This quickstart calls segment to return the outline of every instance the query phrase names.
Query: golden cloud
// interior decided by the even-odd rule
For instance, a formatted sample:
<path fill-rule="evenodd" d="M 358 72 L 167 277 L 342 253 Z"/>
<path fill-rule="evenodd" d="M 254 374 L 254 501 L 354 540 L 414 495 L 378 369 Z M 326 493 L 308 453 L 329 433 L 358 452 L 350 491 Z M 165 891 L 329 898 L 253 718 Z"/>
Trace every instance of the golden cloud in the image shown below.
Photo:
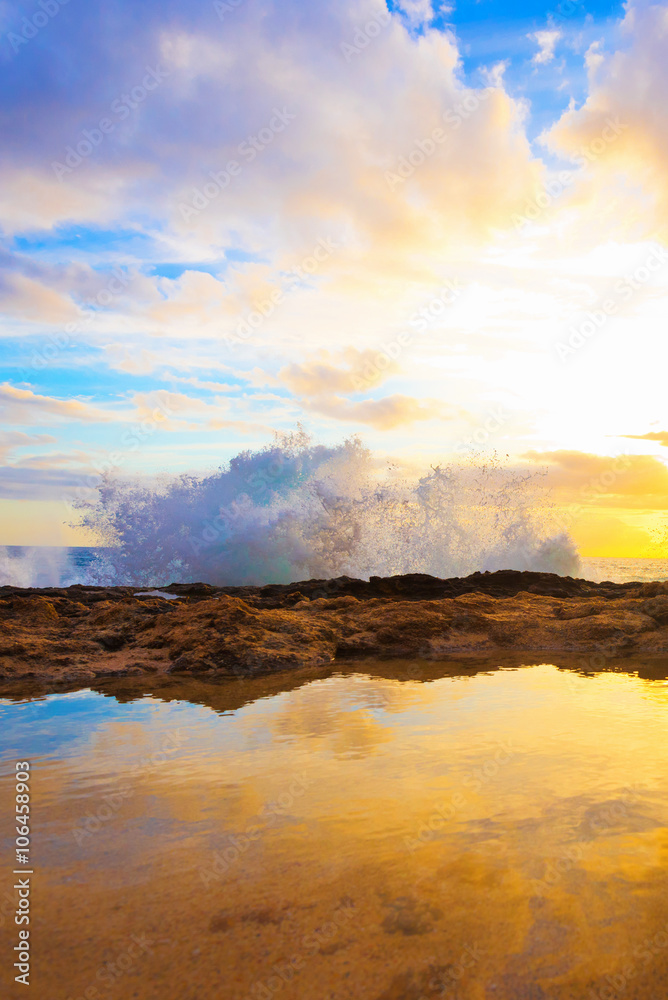
<path fill-rule="evenodd" d="M 398 394 L 378 400 L 367 400 L 356 402 L 337 396 L 325 397 L 301 401 L 305 410 L 339 420 L 372 426 L 379 430 L 388 430 L 422 421 L 436 420 L 452 420 L 463 413 L 438 400 L 428 399 L 419 400 Z"/>
<path fill-rule="evenodd" d="M 21 426 L 51 423 L 53 418 L 68 419 L 86 423 L 105 422 L 111 419 L 108 413 L 87 403 L 72 399 L 64 400 L 37 394 L 30 390 L 18 388 L 5 383 L 0 386 L 0 416 L 9 423 Z"/>
<path fill-rule="evenodd" d="M 303 396 L 318 396 L 336 392 L 358 392 L 371 382 L 377 384 L 390 375 L 400 371 L 400 365 L 384 353 L 371 350 L 358 350 L 354 348 L 347 348 L 337 356 L 344 363 L 340 365 L 333 364 L 334 355 L 325 350 L 318 352 L 313 359 L 300 364 L 295 363 L 280 369 L 278 379 L 292 391 Z"/>
<path fill-rule="evenodd" d="M 668 467 L 655 457 L 644 455 L 601 456 L 572 450 L 530 451 L 521 456 L 531 462 L 548 466 L 548 483 L 562 502 L 594 503 L 606 507 L 623 507 L 643 509 L 662 509 L 668 505 Z"/>
<path fill-rule="evenodd" d="M 649 432 L 642 435 L 620 435 L 623 437 L 629 439 L 653 441 L 659 443 L 660 445 L 668 447 L 668 432 Z"/>

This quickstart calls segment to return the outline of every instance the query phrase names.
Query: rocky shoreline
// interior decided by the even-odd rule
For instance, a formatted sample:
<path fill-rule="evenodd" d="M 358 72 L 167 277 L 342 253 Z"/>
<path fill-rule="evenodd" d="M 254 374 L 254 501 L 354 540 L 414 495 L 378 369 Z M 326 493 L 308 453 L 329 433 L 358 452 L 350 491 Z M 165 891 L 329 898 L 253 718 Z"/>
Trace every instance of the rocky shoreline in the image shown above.
<path fill-rule="evenodd" d="M 585 653 L 593 670 L 620 656 L 668 654 L 668 582 L 615 584 L 591 582 L 543 573 L 504 571 L 445 580 L 418 574 L 362 581 L 346 577 L 260 587 L 216 587 L 204 584 L 175 584 L 144 594 L 139 588 L 78 586 L 42 589 L 0 588 L 0 681 L 4 690 L 16 682 L 81 686 L 109 678 L 164 675 L 196 675 L 202 679 L 255 677 L 312 669 L 363 658 L 436 661 L 458 656 L 484 656 L 500 651 Z"/>

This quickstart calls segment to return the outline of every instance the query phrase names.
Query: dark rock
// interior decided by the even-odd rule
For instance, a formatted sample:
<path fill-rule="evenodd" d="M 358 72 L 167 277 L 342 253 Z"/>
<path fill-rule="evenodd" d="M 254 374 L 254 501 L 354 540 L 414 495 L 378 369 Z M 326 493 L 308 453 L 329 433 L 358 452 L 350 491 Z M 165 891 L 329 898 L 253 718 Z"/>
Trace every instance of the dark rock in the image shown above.
<path fill-rule="evenodd" d="M 668 624 L 668 596 L 661 595 L 652 598 L 639 605 L 639 610 L 652 618 L 657 622 L 662 625 Z"/>
<path fill-rule="evenodd" d="M 100 633 L 97 635 L 95 640 L 106 650 L 113 651 L 121 649 L 126 643 L 126 639 L 122 633 L 109 631 Z"/>

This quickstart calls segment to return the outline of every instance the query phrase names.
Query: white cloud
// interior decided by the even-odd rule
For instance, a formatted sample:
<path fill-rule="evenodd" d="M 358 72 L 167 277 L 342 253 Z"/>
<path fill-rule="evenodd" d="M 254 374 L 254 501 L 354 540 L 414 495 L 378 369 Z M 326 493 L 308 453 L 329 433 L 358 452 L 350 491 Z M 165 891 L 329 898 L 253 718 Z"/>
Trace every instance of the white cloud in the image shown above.
<path fill-rule="evenodd" d="M 554 57 L 556 44 L 562 36 L 561 32 L 557 29 L 548 29 L 539 31 L 526 36 L 537 43 L 539 47 L 539 51 L 533 56 L 532 61 L 535 65 L 545 65 L 551 62 Z"/>
<path fill-rule="evenodd" d="M 28 434 L 24 432 L 16 431 L 9 431 L 5 432 L 0 432 L 0 462 L 6 462 L 12 453 L 18 448 L 33 447 L 56 442 L 57 440 L 54 436 L 45 434 Z"/>
<path fill-rule="evenodd" d="M 580 204 L 600 225 L 603 219 L 618 238 L 625 233 L 632 239 L 655 236 L 668 244 L 668 106 L 662 97 L 668 90 L 668 7 L 665 3 L 648 6 L 630 3 L 622 25 L 623 46 L 613 53 L 603 53 L 598 45 L 588 50 L 589 94 L 581 108 L 571 107 L 548 132 L 546 137 L 552 149 L 566 156 L 577 157 L 585 148 L 589 153 L 588 184 L 580 187 Z M 616 141 L 608 143 L 601 140 L 612 129 L 617 131 Z"/>

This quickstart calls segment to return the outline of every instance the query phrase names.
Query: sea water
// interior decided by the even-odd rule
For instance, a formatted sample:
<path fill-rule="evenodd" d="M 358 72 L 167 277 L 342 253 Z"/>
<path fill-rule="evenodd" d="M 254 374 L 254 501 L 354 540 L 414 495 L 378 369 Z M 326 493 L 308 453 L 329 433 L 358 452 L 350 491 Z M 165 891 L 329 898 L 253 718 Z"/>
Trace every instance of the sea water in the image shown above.
<path fill-rule="evenodd" d="M 75 583 L 96 583 L 100 579 L 96 568 L 103 566 L 110 550 L 104 547 L 73 547 L 67 548 L 6 546 L 0 548 L 0 586 L 39 587 L 68 586 Z M 573 575 L 596 582 L 609 581 L 620 583 L 633 582 L 643 582 L 668 579 L 668 559 L 630 558 L 582 558 L 577 569 L 573 569 Z M 145 583 L 150 586 L 163 585 L 173 582 L 193 582 L 180 579 L 166 579 L 158 576 Z M 144 574 L 141 579 L 133 582 L 143 585 L 146 581 Z"/>
<path fill-rule="evenodd" d="M 17 760 L 30 761 L 33 887 L 30 931 L 34 995 L 55 1000 L 88 996 L 150 1000 L 308 1000 L 325 997 L 340 1000 L 546 1000 L 634 1000 L 665 997 L 668 978 L 668 672 L 660 662 L 627 662 L 623 670 L 582 674 L 576 662 L 557 657 L 552 663 L 366 664 L 362 668 L 215 684 L 167 679 L 117 681 L 103 688 L 0 702 L 1 783 L 7 788 Z M 1 892 L 2 940 L 14 941 L 12 880 Z M 15 833 L 12 810 L 2 808 L 2 856 L 11 857 Z M 0 966 L 2 997 L 23 997 L 7 959 Z"/>

